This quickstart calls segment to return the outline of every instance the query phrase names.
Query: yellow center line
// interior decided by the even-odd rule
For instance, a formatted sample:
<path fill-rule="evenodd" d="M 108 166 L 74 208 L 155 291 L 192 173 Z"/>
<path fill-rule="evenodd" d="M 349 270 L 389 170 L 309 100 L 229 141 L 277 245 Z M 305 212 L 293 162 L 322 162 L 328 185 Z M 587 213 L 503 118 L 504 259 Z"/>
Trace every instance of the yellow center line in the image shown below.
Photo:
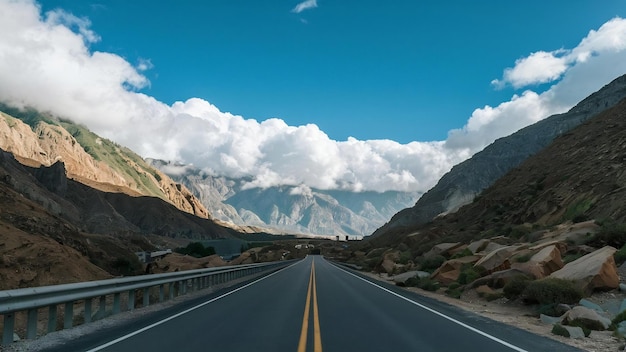
<path fill-rule="evenodd" d="M 298 348 L 298 352 L 306 352 L 307 343 L 308 327 L 311 298 L 311 294 L 313 298 L 313 309 L 314 331 L 314 352 L 322 352 L 321 336 L 317 301 L 315 273 L 315 266 L 313 260 L 308 287 L 301 333 Z"/>
<path fill-rule="evenodd" d="M 314 328 L 314 352 L 322 352 L 321 336 L 320 329 L 318 310 L 317 298 L 316 289 L 315 270 L 314 261 L 312 265 L 313 279 L 313 294 Z"/>

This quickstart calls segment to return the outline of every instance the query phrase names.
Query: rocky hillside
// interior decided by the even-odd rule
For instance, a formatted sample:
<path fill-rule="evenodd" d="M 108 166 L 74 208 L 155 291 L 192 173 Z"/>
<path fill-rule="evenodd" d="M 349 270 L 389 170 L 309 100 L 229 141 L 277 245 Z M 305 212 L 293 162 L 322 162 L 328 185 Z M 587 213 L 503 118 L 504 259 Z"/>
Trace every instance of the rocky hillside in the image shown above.
<path fill-rule="evenodd" d="M 472 202 L 474 197 L 512 169 L 519 165 L 530 156 L 535 154 L 551 143 L 556 137 L 565 133 L 591 117 L 616 104 L 626 96 L 626 76 L 623 75 L 582 101 L 566 113 L 552 116 L 525 128 L 507 137 L 499 139 L 471 158 L 453 167 L 451 171 L 445 174 L 435 186 L 421 197 L 413 207 L 403 210 L 397 214 L 386 224 L 374 232 L 374 237 L 398 228 L 423 224 L 442 214 L 454 211 L 463 205 Z"/>
<path fill-rule="evenodd" d="M 208 219 L 209 214 L 205 207 L 184 187 L 172 181 L 169 177 L 145 163 L 143 159 L 130 150 L 98 136 L 81 126 L 65 121 L 54 120 L 32 111 L 22 111 L 3 107 L 28 122 L 29 124 L 0 111 L 0 148 L 13 154 L 23 163 L 33 166 L 50 166 L 60 160 L 64 163 L 68 177 L 105 192 L 120 192 L 134 196 L 142 195 L 156 197 L 166 200 L 181 210 Z"/>
<path fill-rule="evenodd" d="M 263 189 L 245 189 L 244 185 L 247 180 L 243 179 L 238 180 L 212 176 L 190 166 L 177 165 L 158 160 L 148 160 L 149 163 L 167 174 L 173 179 L 189 188 L 207 208 L 215 219 L 240 225 L 244 224 L 274 229 L 289 233 L 300 233 L 322 235 L 365 236 L 370 234 L 399 210 L 413 204 L 420 194 L 416 193 L 391 191 L 382 193 L 368 192 L 327 191 L 286 186 Z"/>
<path fill-rule="evenodd" d="M 421 245 L 425 248 L 442 239 L 460 241 L 474 240 L 491 235 L 520 235 L 533 229 L 550 227 L 567 221 L 580 221 L 588 219 L 605 220 L 621 223 L 626 222 L 626 207 L 623 200 L 626 195 L 626 173 L 623 169 L 626 156 L 626 100 L 623 100 L 612 108 L 608 109 L 555 139 L 553 143 L 512 170 L 475 198 L 473 202 L 462 207 L 455 213 L 440 217 L 427 224 L 398 227 L 370 240 L 378 245 L 391 245 L 408 240 L 415 249 Z"/>

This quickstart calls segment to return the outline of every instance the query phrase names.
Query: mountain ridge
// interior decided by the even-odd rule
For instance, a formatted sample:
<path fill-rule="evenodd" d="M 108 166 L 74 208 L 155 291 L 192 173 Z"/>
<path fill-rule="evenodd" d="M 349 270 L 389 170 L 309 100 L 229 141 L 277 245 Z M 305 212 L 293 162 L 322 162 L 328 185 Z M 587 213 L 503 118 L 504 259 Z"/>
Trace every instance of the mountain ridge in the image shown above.
<path fill-rule="evenodd" d="M 393 216 L 390 221 L 375 231 L 372 236 L 376 237 L 386 232 L 408 226 L 413 226 L 426 223 L 438 216 L 446 213 L 453 212 L 463 205 L 470 203 L 481 192 L 513 168 L 519 165 L 525 160 L 549 145 L 554 138 L 566 132 L 600 112 L 620 102 L 626 95 L 626 74 L 615 79 L 596 92 L 581 101 L 566 113 L 553 115 L 532 125 L 528 126 L 509 136 L 500 138 L 470 158 L 456 165 L 439 180 L 437 184 L 423 195 L 413 207 L 402 210 Z"/>

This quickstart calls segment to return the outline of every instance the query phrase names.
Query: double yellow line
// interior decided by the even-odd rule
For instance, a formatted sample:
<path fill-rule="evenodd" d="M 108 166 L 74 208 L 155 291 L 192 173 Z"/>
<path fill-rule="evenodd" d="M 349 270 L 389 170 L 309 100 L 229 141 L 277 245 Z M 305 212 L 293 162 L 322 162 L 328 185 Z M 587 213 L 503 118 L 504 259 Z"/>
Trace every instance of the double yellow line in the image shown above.
<path fill-rule="evenodd" d="M 315 263 L 313 260 L 312 264 L 305 307 L 302 328 L 298 348 L 298 352 L 306 352 L 309 317 L 311 301 L 311 295 L 313 299 L 313 311 L 314 333 L 314 352 L 322 352 L 322 348 L 321 339 L 319 319 L 317 300 L 315 276 Z"/>

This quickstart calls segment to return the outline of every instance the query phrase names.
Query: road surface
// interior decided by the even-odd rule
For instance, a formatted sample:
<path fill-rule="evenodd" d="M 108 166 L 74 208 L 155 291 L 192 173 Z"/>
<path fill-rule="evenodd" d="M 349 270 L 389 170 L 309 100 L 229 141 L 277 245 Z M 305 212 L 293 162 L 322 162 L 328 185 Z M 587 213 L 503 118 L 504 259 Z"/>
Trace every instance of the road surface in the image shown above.
<path fill-rule="evenodd" d="M 272 274 L 151 315 L 126 324 L 83 336 L 65 344 L 55 351 L 292 351 L 296 352 L 371 351 L 478 351 L 483 352 L 520 351 L 576 351 L 580 350 L 534 334 L 475 315 L 396 287 L 375 282 L 332 264 L 320 256 L 309 256 L 303 260 Z"/>

